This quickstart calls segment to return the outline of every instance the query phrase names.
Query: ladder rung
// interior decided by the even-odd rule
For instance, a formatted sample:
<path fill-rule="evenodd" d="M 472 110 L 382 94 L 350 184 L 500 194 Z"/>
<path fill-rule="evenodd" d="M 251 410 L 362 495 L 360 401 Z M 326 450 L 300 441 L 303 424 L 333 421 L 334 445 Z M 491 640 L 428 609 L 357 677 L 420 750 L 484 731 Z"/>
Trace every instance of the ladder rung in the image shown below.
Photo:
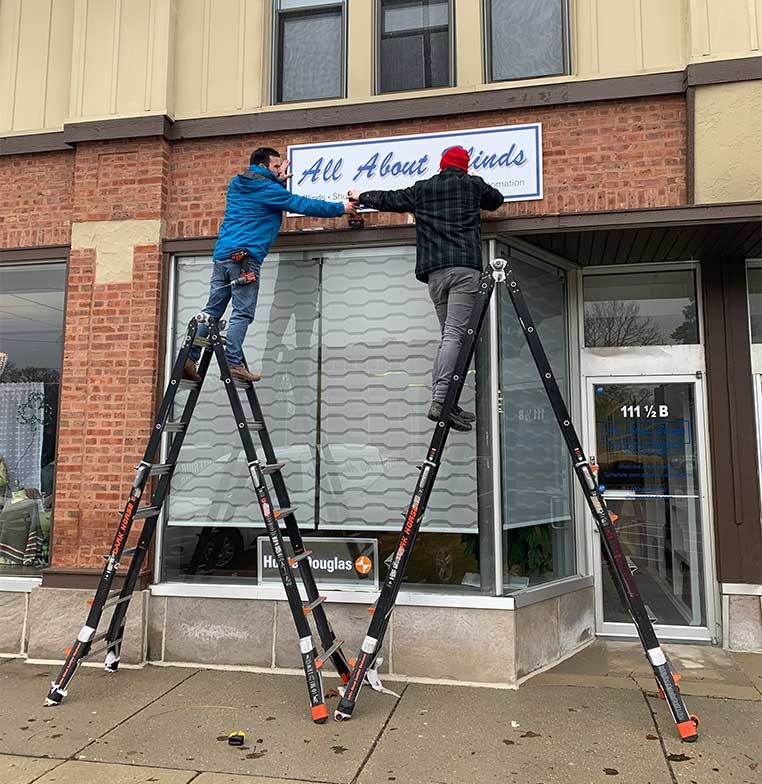
<path fill-rule="evenodd" d="M 108 650 L 114 646 L 121 644 L 123 638 L 120 638 L 113 642 L 110 642 L 104 646 L 101 647 L 94 650 L 89 651 L 87 655 L 82 658 L 85 660 L 98 655 Z"/>
<path fill-rule="evenodd" d="M 252 382 L 243 380 L 237 377 L 233 377 L 233 382 L 236 387 L 241 388 L 247 389 L 252 386 Z"/>
<path fill-rule="evenodd" d="M 168 422 L 164 428 L 164 433 L 174 433 L 183 432 L 187 429 L 187 422 Z"/>
<path fill-rule="evenodd" d="M 344 640 L 336 640 L 321 656 L 317 658 L 315 663 L 317 668 L 321 668 L 328 661 L 330 657 L 336 650 L 340 649 L 344 642 Z"/>
<path fill-rule="evenodd" d="M 297 507 L 286 507 L 279 509 L 274 509 L 273 514 L 276 519 L 281 519 L 294 513 Z"/>
<path fill-rule="evenodd" d="M 189 379 L 181 379 L 178 383 L 178 389 L 187 390 L 194 390 L 200 388 L 198 383 L 193 381 Z"/>
<path fill-rule="evenodd" d="M 148 506 L 137 509 L 134 515 L 134 519 L 145 519 L 157 516 L 160 513 L 161 509 L 160 507 L 152 506 Z"/>
<path fill-rule="evenodd" d="M 157 464 L 152 464 L 149 471 L 149 475 L 153 476 L 158 475 L 162 475 L 170 472 L 175 465 L 171 463 L 159 463 Z"/>
<path fill-rule="evenodd" d="M 108 631 L 107 631 L 95 636 L 90 640 L 90 644 L 92 645 L 102 640 L 106 639 L 107 635 L 108 635 Z"/>
<path fill-rule="evenodd" d="M 255 431 L 259 431 L 263 429 L 263 424 L 259 420 L 250 419 L 245 421 L 249 429 Z"/>
<path fill-rule="evenodd" d="M 123 551 L 121 557 L 129 557 L 133 555 L 137 552 L 138 548 L 137 547 L 133 547 Z"/>
<path fill-rule="evenodd" d="M 303 560 L 311 555 L 312 555 L 312 551 L 306 550 L 301 553 L 292 557 L 288 558 L 288 563 L 292 566 Z"/>
<path fill-rule="evenodd" d="M 194 339 L 193 344 L 194 346 L 203 347 L 207 347 L 211 345 L 211 341 L 205 337 L 200 337 L 198 336 Z M 220 334 L 220 340 L 223 345 L 226 344 L 226 338 Z"/>
<path fill-rule="evenodd" d="M 305 615 L 309 614 L 314 609 L 321 604 L 326 600 L 326 596 L 318 596 L 316 599 L 309 603 L 305 603 L 303 607 L 303 611 Z"/>
<path fill-rule="evenodd" d="M 285 467 L 285 462 L 277 462 L 273 464 L 266 464 L 262 466 L 262 474 L 269 475 L 275 473 L 281 470 Z"/>
<path fill-rule="evenodd" d="M 122 597 L 115 597 L 104 603 L 102 609 L 106 609 L 110 607 L 115 606 L 127 602 L 132 598 L 132 594 Z"/>

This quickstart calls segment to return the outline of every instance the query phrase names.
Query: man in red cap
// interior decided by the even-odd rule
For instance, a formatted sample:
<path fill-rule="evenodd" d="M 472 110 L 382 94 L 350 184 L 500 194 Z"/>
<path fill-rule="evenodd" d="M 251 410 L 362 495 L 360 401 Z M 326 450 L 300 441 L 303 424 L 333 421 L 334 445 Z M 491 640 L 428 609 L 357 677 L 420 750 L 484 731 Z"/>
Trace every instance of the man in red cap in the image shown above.
<path fill-rule="evenodd" d="M 349 200 L 377 210 L 415 214 L 416 221 L 416 278 L 427 284 L 441 328 L 441 340 L 432 370 L 432 403 L 427 416 L 433 421 L 438 420 L 472 308 L 476 298 L 482 265 L 480 210 L 497 210 L 504 202 L 502 194 L 479 177 L 468 174 L 469 154 L 463 147 L 455 146 L 446 150 L 441 158 L 439 173 L 404 189 L 388 191 L 349 191 Z M 473 413 L 456 408 L 449 420 L 451 428 L 468 432 L 475 417 Z"/>

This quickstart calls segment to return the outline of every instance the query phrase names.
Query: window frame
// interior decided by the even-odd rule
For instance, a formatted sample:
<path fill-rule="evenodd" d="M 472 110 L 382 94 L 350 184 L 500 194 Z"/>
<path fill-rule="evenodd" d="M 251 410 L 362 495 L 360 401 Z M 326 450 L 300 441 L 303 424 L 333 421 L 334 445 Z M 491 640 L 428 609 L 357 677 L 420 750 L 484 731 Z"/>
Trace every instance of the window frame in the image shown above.
<path fill-rule="evenodd" d="M 69 246 L 59 246 L 40 248 L 0 250 L 0 267 L 37 267 L 53 264 L 62 264 L 64 271 L 61 360 L 61 379 L 63 378 L 66 342 L 66 331 L 69 291 Z M 48 564 L 35 572 L 29 571 L 23 574 L 0 573 L 0 595 L 4 590 L 28 592 L 41 585 L 43 569 L 49 569 L 52 562 L 54 534 L 56 515 L 57 490 L 56 486 L 57 472 L 54 470 L 52 481 L 52 498 L 50 510 L 51 515 L 48 545 Z M 54 459 L 57 466 L 60 441 L 61 409 L 63 397 L 62 390 L 62 380 L 59 380 L 59 392 L 56 410 L 55 441 Z"/>
<path fill-rule="evenodd" d="M 271 51 L 271 79 L 270 92 L 272 105 L 293 105 L 311 102 L 341 100 L 347 98 L 348 12 L 348 0 L 338 0 L 320 5 L 299 7 L 282 10 L 279 8 L 280 0 L 272 0 Z M 330 97 L 321 97 L 305 100 L 282 100 L 279 96 L 282 92 L 281 56 L 282 52 L 281 39 L 281 19 L 285 17 L 303 17 L 313 16 L 336 10 L 340 10 L 341 16 L 340 88 L 340 95 Z"/>
<path fill-rule="evenodd" d="M 430 90 L 447 89 L 457 86 L 456 77 L 456 50 L 455 27 L 455 4 L 453 0 L 447 0 L 448 6 L 448 84 L 442 87 L 424 87 L 401 90 L 393 90 L 381 91 L 381 43 L 383 31 L 383 6 L 384 0 L 375 0 L 373 40 L 373 94 L 381 96 L 391 95 L 399 95 Z M 405 33 L 394 36 L 401 37 Z"/>
<path fill-rule="evenodd" d="M 494 0 L 483 0 L 482 6 L 483 28 L 483 80 L 485 84 L 497 84 L 568 76 L 572 74 L 571 51 L 571 10 L 570 6 L 571 0 L 555 0 L 561 4 L 562 22 L 562 56 L 563 70 L 558 72 L 532 76 L 499 79 L 493 77 L 492 39 L 491 35 L 492 25 L 492 4 Z"/>

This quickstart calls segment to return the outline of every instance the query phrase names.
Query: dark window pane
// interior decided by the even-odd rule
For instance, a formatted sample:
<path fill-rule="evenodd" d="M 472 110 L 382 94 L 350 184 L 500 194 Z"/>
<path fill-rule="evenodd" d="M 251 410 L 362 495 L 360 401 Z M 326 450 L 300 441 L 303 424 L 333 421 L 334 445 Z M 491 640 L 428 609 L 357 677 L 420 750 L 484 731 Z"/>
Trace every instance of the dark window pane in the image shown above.
<path fill-rule="evenodd" d="M 762 267 L 750 267 L 748 270 L 748 281 L 749 305 L 752 343 L 762 343 Z"/>
<path fill-rule="evenodd" d="M 490 39 L 491 51 L 491 77 L 492 81 L 518 79 L 564 73 L 562 0 L 491 0 L 490 9 L 491 31 Z"/>
<path fill-rule="evenodd" d="M 450 82 L 449 55 L 449 6 L 447 2 L 406 1 L 393 0 L 382 5 L 382 31 L 380 45 L 380 92 L 389 92 L 447 86 Z"/>
<path fill-rule="evenodd" d="M 695 283 L 693 270 L 680 271 L 636 273 L 584 276 L 585 347 L 610 347 L 694 344 L 698 343 L 698 321 L 696 309 Z"/>
<path fill-rule="evenodd" d="M 278 83 L 278 100 L 284 102 L 342 97 L 342 20 L 341 9 L 318 13 L 286 15 L 280 16 Z"/>
<path fill-rule="evenodd" d="M 45 567 L 48 561 L 60 374 L 62 359 L 64 295 L 66 269 L 63 263 L 40 265 L 0 267 L 0 573 L 18 574 Z"/>

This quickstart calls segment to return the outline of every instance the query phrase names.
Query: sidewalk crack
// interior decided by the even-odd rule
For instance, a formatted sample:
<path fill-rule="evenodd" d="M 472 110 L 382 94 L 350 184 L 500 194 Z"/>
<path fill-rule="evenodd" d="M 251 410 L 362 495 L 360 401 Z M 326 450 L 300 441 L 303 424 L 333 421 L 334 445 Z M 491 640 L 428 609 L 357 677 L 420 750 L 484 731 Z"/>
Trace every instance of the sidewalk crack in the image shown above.
<path fill-rule="evenodd" d="M 670 776 L 671 784 L 679 784 L 678 780 L 669 759 L 663 735 L 656 719 L 655 711 L 654 713 L 649 702 L 647 694 L 638 683 L 638 688 L 640 691 L 652 720 L 662 751 Z M 635 678 L 631 675 L 632 679 L 637 684 Z"/>
<path fill-rule="evenodd" d="M 358 780 L 379 742 L 400 704 L 409 686 L 406 682 L 399 698 L 395 704 L 386 720 L 383 724 L 373 741 L 371 747 L 361 763 L 356 774 L 351 780 L 350 784 L 357 784 Z"/>

